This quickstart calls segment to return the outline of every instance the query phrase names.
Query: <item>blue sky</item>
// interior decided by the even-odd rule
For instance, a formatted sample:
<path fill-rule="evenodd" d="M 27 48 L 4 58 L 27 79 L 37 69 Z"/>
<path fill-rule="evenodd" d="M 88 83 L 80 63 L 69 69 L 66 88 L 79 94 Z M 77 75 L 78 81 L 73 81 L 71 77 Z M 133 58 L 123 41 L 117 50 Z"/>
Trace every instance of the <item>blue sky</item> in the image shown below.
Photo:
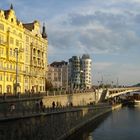
<path fill-rule="evenodd" d="M 112 80 L 115 84 L 119 78 L 119 84 L 124 85 L 128 85 L 135 84 L 140 82 L 140 20 L 140 0 L 5 0 L 1 0 L 0 7 L 2 9 L 8 9 L 10 4 L 13 3 L 14 8 L 16 12 L 17 17 L 23 22 L 31 22 L 36 19 L 40 21 L 41 23 L 45 22 L 47 28 L 48 40 L 49 41 L 48 54 L 49 64 L 53 61 L 59 61 L 63 60 L 68 61 L 68 59 L 74 55 L 78 55 L 80 56 L 85 53 L 89 53 L 93 61 L 93 83 L 97 84 L 97 81 L 100 81 L 102 76 L 105 83 L 111 83 Z"/>

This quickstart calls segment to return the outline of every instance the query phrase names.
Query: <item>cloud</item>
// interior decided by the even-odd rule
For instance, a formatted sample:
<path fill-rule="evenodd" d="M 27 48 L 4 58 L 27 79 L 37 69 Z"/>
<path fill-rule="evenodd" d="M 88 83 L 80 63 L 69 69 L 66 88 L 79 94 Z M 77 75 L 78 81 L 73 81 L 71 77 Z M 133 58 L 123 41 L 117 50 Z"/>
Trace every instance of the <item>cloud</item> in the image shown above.
<path fill-rule="evenodd" d="M 139 37 L 137 33 L 137 28 L 133 30 L 133 27 L 136 23 L 131 19 L 135 18 L 128 15 L 118 15 L 108 14 L 100 12 L 96 12 L 94 13 L 89 15 L 75 14 L 75 13 L 65 16 L 66 19 L 61 20 L 58 25 L 54 29 L 50 28 L 52 30 L 48 30 L 50 37 L 51 35 L 50 44 L 55 47 L 62 49 L 66 48 L 70 50 L 72 52 L 73 50 L 80 51 L 92 52 L 97 53 L 95 52 L 110 53 L 118 53 L 127 51 L 133 47 L 135 46 L 139 47 L 140 43 Z"/>
<path fill-rule="evenodd" d="M 7 4 L 13 3 L 18 18 L 24 22 L 30 22 L 36 19 L 42 22 L 47 21 L 47 32 L 48 36 L 49 48 L 48 55 L 50 60 L 57 60 L 61 59 L 65 60 L 69 59 L 72 55 L 80 55 L 84 53 L 89 53 L 91 56 L 91 58 L 96 57 L 93 64 L 93 72 L 95 79 L 97 75 L 95 72 L 100 71 L 112 74 L 111 79 L 119 75 L 121 77 L 120 80 L 122 84 L 137 81 L 140 79 L 139 75 L 140 67 L 139 61 L 140 43 L 140 0 L 87 0 L 83 1 L 79 0 L 73 0 L 69 1 L 63 0 L 46 0 L 48 1 L 43 0 L 40 2 L 37 0 L 32 1 L 24 0 L 5 0 L 4 2 L 0 3 L 1 7 L 4 7 L 4 3 Z M 100 78 L 98 75 L 96 82 Z M 127 64 L 132 63 L 132 66 Z M 9 5 L 5 7 L 7 7 L 9 8 Z"/>

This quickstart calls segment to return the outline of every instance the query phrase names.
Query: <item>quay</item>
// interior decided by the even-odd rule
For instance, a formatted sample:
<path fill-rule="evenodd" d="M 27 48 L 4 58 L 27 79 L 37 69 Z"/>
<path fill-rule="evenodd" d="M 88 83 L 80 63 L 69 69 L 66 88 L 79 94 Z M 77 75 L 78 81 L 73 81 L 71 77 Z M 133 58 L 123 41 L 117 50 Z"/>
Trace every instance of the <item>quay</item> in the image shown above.
<path fill-rule="evenodd" d="M 55 95 L 44 94 L 26 95 L 17 95 L 14 97 L 6 97 L 6 95 L 3 95 L 0 100 L 0 139 L 5 140 L 13 140 L 17 139 L 23 140 L 27 139 L 36 140 L 40 139 L 45 140 L 45 139 L 52 140 L 62 140 L 66 138 L 75 132 L 79 129 L 91 122 L 99 119 L 116 108 L 120 108 L 121 106 L 120 104 L 110 105 L 107 103 L 99 103 L 100 99 L 104 91 L 96 93 L 95 95 L 95 91 L 89 91 L 85 93 L 76 92 L 71 94 Z M 58 101 L 59 97 L 62 102 L 62 106 L 52 108 L 49 104 L 48 100 Z M 36 108 L 36 102 L 42 100 L 44 105 L 46 106 L 44 110 Z M 12 104 L 10 103 L 15 104 L 15 109 L 11 113 L 8 107 Z M 65 101 L 69 101 L 69 95 L 72 102 L 73 100 L 73 105 L 69 106 Z M 82 100 L 83 98 L 87 99 L 87 102 Z M 67 100 L 66 99 L 67 96 Z"/>
<path fill-rule="evenodd" d="M 121 106 L 119 105 L 113 107 L 106 104 L 102 104 L 102 105 L 89 106 L 73 107 L 58 108 L 52 109 L 47 109 L 43 112 L 36 112 L 21 114 L 14 113 L 9 116 L 11 117 L 0 118 L 0 139 L 5 140 L 7 139 L 12 140 L 18 139 L 22 140 L 27 139 L 36 140 L 41 139 L 46 140 L 44 139 L 53 140 L 62 140 L 66 138 L 70 135 L 72 134 L 85 125 L 91 122 L 91 121 L 95 121 L 101 117 L 115 109 L 116 108 Z"/>

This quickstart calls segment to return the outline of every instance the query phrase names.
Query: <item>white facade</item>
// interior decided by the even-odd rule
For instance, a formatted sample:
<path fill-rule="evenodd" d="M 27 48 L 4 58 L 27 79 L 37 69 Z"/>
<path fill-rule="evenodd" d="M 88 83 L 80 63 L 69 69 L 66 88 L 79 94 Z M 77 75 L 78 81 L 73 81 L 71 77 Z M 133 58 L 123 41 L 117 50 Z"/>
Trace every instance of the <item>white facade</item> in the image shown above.
<path fill-rule="evenodd" d="M 85 54 L 81 57 L 83 58 L 77 57 L 79 56 L 74 56 L 70 59 L 69 60 L 69 85 L 71 89 L 87 89 L 91 88 L 92 84 L 92 77 L 91 73 L 92 69 L 92 60 L 91 60 L 89 55 Z"/>
<path fill-rule="evenodd" d="M 90 55 L 83 55 L 81 60 L 81 64 L 82 68 L 81 69 L 82 73 L 81 80 L 81 84 L 86 88 L 91 88 L 92 84 L 92 77 L 91 73 L 92 69 L 92 61 L 89 56 Z"/>

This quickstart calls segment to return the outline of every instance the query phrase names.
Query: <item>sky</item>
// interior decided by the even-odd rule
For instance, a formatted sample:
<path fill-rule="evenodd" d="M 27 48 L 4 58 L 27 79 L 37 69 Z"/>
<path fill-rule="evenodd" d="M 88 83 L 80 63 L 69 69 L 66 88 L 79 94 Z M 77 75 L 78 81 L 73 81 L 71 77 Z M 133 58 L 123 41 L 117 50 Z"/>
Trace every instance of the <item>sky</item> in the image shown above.
<path fill-rule="evenodd" d="M 132 85 L 136 84 L 140 82 L 140 0 L 0 0 L 0 9 L 8 9 L 11 3 L 12 3 L 18 19 L 24 23 L 31 22 L 35 20 L 39 20 L 41 24 L 45 23 L 46 28 L 48 37 L 48 60 L 50 64 L 54 61 L 68 61 L 68 59 L 75 55 L 80 56 L 84 54 L 89 54 L 93 62 L 92 67 L 92 74 L 93 84 L 96 84 L 103 79 L 104 84 L 108 84 L 112 83 L 116 84 L 118 80 L 119 85 Z"/>

